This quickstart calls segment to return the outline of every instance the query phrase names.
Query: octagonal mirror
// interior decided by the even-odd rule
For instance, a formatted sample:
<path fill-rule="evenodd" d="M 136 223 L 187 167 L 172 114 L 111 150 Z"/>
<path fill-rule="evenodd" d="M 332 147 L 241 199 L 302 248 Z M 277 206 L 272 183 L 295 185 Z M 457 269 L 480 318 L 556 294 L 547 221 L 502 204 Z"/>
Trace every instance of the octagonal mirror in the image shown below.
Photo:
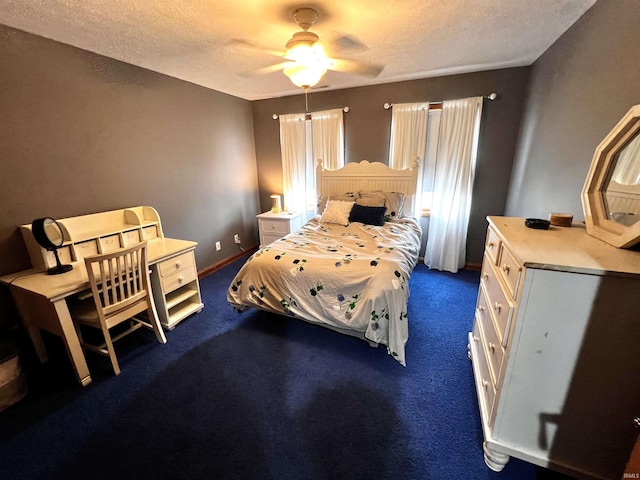
<path fill-rule="evenodd" d="M 582 199 L 587 233 L 619 248 L 630 248 L 640 242 L 640 105 L 635 105 L 627 113 L 605 138 L 596 149 L 582 193 Z"/>

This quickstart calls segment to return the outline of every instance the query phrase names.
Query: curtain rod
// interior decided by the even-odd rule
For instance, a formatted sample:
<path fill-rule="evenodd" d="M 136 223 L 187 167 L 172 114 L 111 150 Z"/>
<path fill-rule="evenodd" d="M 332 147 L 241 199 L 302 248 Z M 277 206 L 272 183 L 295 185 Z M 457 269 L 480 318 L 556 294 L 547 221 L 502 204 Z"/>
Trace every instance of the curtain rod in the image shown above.
<path fill-rule="evenodd" d="M 349 112 L 350 108 L 347 106 L 346 106 L 342 108 L 343 112 Z M 279 114 L 275 114 L 275 112 L 272 116 L 273 119 L 275 120 L 279 118 Z M 309 114 L 311 112 L 306 112 L 305 115 Z"/>
<path fill-rule="evenodd" d="M 492 101 L 496 99 L 498 97 L 497 93 L 493 92 L 490 94 L 482 97 Z M 386 110 L 390 109 L 393 105 L 393 103 L 388 103 L 388 102 L 383 105 Z M 432 105 L 442 105 L 443 101 L 436 101 L 432 102 L 428 102 Z"/>

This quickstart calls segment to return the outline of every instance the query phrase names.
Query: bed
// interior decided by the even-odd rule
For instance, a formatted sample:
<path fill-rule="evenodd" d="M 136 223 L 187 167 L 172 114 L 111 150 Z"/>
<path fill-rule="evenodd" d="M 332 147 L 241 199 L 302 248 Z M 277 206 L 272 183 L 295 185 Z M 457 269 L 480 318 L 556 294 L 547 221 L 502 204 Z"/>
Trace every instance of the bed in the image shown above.
<path fill-rule="evenodd" d="M 261 248 L 248 259 L 229 286 L 227 296 L 228 302 L 239 311 L 252 307 L 300 319 L 367 340 L 372 345 L 385 345 L 389 354 L 405 366 L 405 344 L 408 338 L 407 302 L 409 297 L 409 277 L 418 259 L 421 233 L 419 222 L 414 218 L 412 204 L 416 191 L 418 171 L 417 164 L 406 170 L 392 170 L 382 163 L 363 161 L 349 164 L 338 170 L 325 170 L 319 167 L 317 173 L 317 191 L 321 192 L 317 215 L 297 231 Z"/>

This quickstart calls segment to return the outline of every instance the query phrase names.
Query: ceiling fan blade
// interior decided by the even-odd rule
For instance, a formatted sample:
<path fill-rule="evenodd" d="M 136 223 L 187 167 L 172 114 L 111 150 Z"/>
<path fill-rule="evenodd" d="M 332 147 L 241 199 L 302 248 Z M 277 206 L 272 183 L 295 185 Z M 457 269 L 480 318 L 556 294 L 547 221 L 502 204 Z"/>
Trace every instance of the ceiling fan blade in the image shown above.
<path fill-rule="evenodd" d="M 247 40 L 234 38 L 227 42 L 227 45 L 238 48 L 271 55 L 280 57 L 284 57 L 286 54 L 286 50 L 280 50 L 268 47 L 251 42 Z"/>
<path fill-rule="evenodd" d="M 245 72 L 238 73 L 240 76 L 247 77 L 254 77 L 271 73 L 278 71 L 282 71 L 285 67 L 290 66 L 293 62 L 288 61 L 270 65 Z"/>
<path fill-rule="evenodd" d="M 368 64 L 343 59 L 331 58 L 330 61 L 330 68 L 328 69 L 341 72 L 350 73 L 371 78 L 376 77 L 384 70 L 384 66 Z"/>
<path fill-rule="evenodd" d="M 340 34 L 329 41 L 334 49 L 343 50 L 347 50 L 351 52 L 360 52 L 365 51 L 369 49 L 367 45 L 366 45 L 356 37 L 350 34 Z"/>

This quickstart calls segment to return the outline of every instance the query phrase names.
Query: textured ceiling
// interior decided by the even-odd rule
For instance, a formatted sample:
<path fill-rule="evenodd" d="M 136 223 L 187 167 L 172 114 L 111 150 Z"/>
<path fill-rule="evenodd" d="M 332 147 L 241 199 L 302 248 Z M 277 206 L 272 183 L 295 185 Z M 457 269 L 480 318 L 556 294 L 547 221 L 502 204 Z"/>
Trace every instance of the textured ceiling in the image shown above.
<path fill-rule="evenodd" d="M 301 93 L 279 70 L 258 75 L 253 71 L 283 61 L 265 50 L 282 51 L 288 39 L 299 29 L 291 15 L 296 7 L 311 6 L 318 10 L 319 18 L 311 30 L 318 34 L 332 56 L 385 67 L 377 77 L 369 78 L 350 73 L 329 71 L 317 86 L 334 89 L 507 67 L 530 65 L 597 0 L 329 0 L 310 3 L 280 0 L 0 0 L 0 23 L 219 91 L 250 100 L 282 96 Z M 248 44 L 259 45 L 265 49 L 248 48 Z"/>

